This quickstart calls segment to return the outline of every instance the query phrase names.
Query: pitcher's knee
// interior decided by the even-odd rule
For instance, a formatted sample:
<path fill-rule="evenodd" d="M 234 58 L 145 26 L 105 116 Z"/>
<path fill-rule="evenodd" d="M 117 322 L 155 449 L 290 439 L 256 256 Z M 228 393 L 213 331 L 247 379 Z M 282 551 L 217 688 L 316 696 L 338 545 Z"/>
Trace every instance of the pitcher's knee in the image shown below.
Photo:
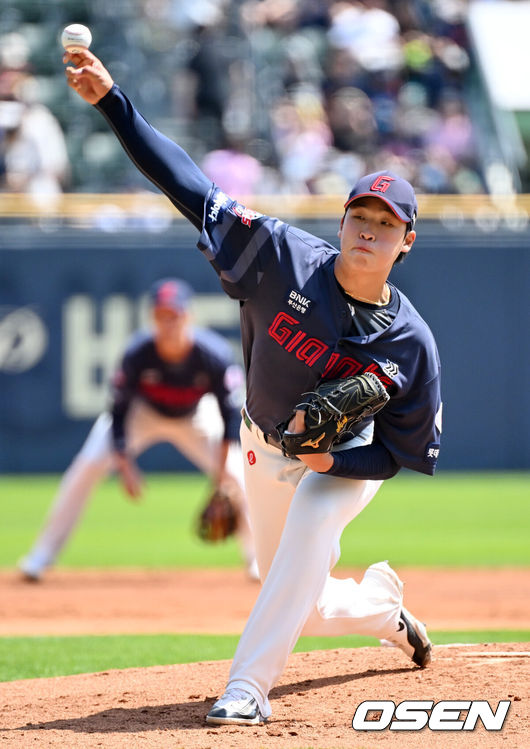
<path fill-rule="evenodd" d="M 308 534 L 318 533 L 320 537 L 327 531 L 335 532 L 340 522 L 340 515 L 332 503 L 326 501 L 326 497 L 312 497 L 308 496 L 302 498 L 297 507 L 297 523 L 301 531 L 307 531 Z"/>

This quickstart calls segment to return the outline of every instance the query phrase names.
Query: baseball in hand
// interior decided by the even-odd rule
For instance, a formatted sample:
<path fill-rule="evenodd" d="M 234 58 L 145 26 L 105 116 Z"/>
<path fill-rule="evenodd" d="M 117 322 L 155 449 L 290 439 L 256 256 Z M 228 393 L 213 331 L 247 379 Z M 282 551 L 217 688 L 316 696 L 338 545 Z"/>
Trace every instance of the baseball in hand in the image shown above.
<path fill-rule="evenodd" d="M 90 30 L 85 26 L 81 24 L 69 24 L 63 31 L 61 37 L 61 41 L 64 48 L 70 53 L 81 52 L 89 48 L 92 41 L 92 36 Z"/>

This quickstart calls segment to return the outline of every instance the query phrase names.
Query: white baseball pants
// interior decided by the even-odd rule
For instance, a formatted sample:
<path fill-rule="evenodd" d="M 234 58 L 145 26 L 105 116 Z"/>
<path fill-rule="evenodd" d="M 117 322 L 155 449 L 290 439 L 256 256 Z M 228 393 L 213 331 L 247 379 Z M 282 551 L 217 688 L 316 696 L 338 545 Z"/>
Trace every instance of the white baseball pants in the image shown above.
<path fill-rule="evenodd" d="M 340 537 L 345 526 L 365 508 L 383 482 L 341 478 L 315 473 L 299 461 L 285 458 L 279 449 L 266 443 L 262 432 L 252 424 L 251 430 L 243 423 L 241 429 L 246 489 L 256 548 L 257 561 L 263 585 L 239 642 L 230 672 L 228 687 L 244 689 L 256 698 L 263 716 L 267 717 L 272 713 L 267 694 L 280 676 L 300 635 L 334 635 L 353 634 L 368 635 L 383 639 L 396 631 L 402 603 L 402 583 L 385 561 L 369 567 L 359 585 L 352 579 L 335 579 L 328 574 L 340 558 Z M 356 438 L 357 444 L 363 444 L 366 439 Z M 346 444 L 354 447 L 355 440 Z"/>
<path fill-rule="evenodd" d="M 62 478 L 58 491 L 42 531 L 25 561 L 25 567 L 37 573 L 43 568 L 52 564 L 75 528 L 92 491 L 113 469 L 113 451 L 111 435 L 111 416 L 106 412 L 99 416 L 80 451 Z M 130 454 L 137 456 L 153 445 L 162 442 L 169 442 L 205 474 L 212 475 L 218 464 L 219 451 L 223 434 L 223 422 L 214 396 L 208 394 L 202 398 L 193 414 L 179 418 L 170 418 L 160 414 L 139 399 L 134 401 L 127 417 L 126 426 L 127 444 Z M 226 464 L 228 480 L 234 490 L 234 498 L 239 504 L 241 511 L 241 521 L 238 534 L 246 564 L 250 565 L 254 559 L 254 546 L 248 518 L 248 510 L 243 487 L 243 465 L 240 445 L 234 442 L 230 447 Z"/>

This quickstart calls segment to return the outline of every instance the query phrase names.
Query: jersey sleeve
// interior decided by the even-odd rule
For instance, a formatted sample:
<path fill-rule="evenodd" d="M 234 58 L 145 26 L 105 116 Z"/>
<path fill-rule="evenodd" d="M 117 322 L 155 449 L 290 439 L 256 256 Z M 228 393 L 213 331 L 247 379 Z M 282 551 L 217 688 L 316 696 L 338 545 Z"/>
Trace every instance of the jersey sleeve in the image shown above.
<path fill-rule="evenodd" d="M 374 417 L 374 438 L 387 448 L 393 459 L 399 466 L 430 475 L 434 474 L 439 456 L 441 428 L 441 411 L 440 376 L 439 371 L 436 376 L 423 385 L 412 388 L 410 392 L 401 397 L 391 398 L 387 406 Z"/>
<path fill-rule="evenodd" d="M 204 211 L 204 202 L 212 187 L 212 183 L 182 148 L 151 126 L 135 108 L 118 86 L 114 84 L 112 88 L 100 101 L 96 106 L 112 128 L 130 159 L 136 166 L 156 187 L 162 191 L 179 210 L 197 229 L 201 230 Z"/>
<path fill-rule="evenodd" d="M 243 301 L 251 297 L 261 280 L 272 258 L 279 253 L 288 225 L 278 219 L 258 213 L 242 205 L 228 196 L 218 188 L 213 186 L 206 200 L 202 231 L 199 239 L 198 246 L 214 268 L 220 279 L 224 290 L 231 297 Z"/>
<path fill-rule="evenodd" d="M 162 191 L 179 210 L 201 233 L 198 245 L 218 273 L 224 289 L 233 299 L 247 299 L 259 283 L 266 267 L 286 230 L 286 225 L 280 221 L 257 213 L 243 206 L 220 191 L 205 175 L 182 148 L 151 126 L 137 110 L 118 86 L 115 84 L 96 106 L 112 128 L 130 159 L 136 166 L 156 187 Z"/>
<path fill-rule="evenodd" d="M 392 400 L 374 419 L 374 438 L 372 444 L 353 448 L 333 453 L 334 463 L 326 474 L 356 479 L 385 480 L 391 478 L 403 467 L 430 475 L 434 473 L 439 453 L 441 424 L 441 408 L 438 376 L 421 389 L 421 398 L 415 401 L 416 405 L 411 408 L 410 399 L 402 399 L 392 404 Z"/>
<path fill-rule="evenodd" d="M 116 451 L 120 453 L 125 452 L 126 446 L 125 421 L 131 402 L 136 392 L 140 374 L 140 371 L 131 352 L 127 351 L 124 355 L 119 367 L 115 373 L 111 384 L 112 390 L 112 403 L 111 407 L 112 427 L 111 431 L 113 446 Z"/>

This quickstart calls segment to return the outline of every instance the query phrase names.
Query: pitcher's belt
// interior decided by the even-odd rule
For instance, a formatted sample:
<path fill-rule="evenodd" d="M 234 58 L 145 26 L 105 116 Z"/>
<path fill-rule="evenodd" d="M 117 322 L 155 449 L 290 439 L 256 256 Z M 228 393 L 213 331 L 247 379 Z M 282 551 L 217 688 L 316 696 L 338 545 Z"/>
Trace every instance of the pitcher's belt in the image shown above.
<path fill-rule="evenodd" d="M 281 444 L 277 438 L 262 431 L 250 418 L 244 406 L 241 412 L 243 421 L 248 429 L 252 432 L 259 434 L 266 443 L 280 450 L 282 450 Z"/>

